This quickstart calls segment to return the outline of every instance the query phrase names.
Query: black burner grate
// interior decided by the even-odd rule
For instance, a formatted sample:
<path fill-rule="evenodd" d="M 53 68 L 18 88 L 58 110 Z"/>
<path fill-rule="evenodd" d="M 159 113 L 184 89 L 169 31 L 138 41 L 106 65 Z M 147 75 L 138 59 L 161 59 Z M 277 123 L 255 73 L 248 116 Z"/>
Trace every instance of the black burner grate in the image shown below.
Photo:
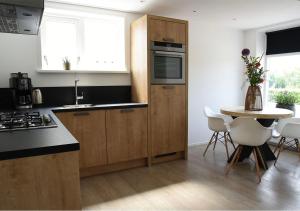
<path fill-rule="evenodd" d="M 21 112 L 17 111 L 15 112 L 10 112 L 0 113 L 0 132 L 3 131 L 18 130 L 35 129 L 42 128 L 57 127 L 56 123 L 54 121 L 50 115 L 42 115 L 38 112 Z M 46 119 L 49 121 L 45 121 L 45 117 L 47 117 Z"/>

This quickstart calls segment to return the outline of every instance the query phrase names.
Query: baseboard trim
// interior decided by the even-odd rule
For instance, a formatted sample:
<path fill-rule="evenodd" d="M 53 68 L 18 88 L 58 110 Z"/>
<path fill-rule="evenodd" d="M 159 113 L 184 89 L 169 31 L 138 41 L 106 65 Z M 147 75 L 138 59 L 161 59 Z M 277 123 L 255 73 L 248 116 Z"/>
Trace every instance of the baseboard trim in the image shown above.
<path fill-rule="evenodd" d="M 183 151 L 179 152 L 176 152 L 168 154 L 165 156 L 160 156 L 152 157 L 151 159 L 151 163 L 153 164 L 157 164 L 165 162 L 173 161 L 175 160 L 184 159 L 185 152 Z"/>
<path fill-rule="evenodd" d="M 131 160 L 133 161 L 128 161 L 112 164 L 105 165 L 101 166 L 97 166 L 81 169 L 80 170 L 80 176 L 81 178 L 98 175 L 108 173 L 124 170 L 130 169 L 132 168 L 143 167 L 147 166 L 147 158 L 141 158 L 143 159 Z"/>
<path fill-rule="evenodd" d="M 189 147 L 195 146 L 204 145 L 208 144 L 209 141 L 204 141 L 206 142 L 197 142 L 189 143 L 188 146 Z"/>

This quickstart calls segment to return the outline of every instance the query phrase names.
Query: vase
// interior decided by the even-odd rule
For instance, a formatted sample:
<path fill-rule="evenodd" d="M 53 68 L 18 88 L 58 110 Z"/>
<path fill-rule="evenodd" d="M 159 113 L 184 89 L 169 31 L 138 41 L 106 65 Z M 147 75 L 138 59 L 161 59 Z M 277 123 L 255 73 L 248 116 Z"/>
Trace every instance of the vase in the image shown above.
<path fill-rule="evenodd" d="M 263 110 L 262 97 L 260 86 L 249 86 L 247 92 L 245 102 L 245 110 L 252 111 L 259 111 Z"/>
<path fill-rule="evenodd" d="M 71 64 L 69 63 L 63 63 L 64 69 L 65 70 L 70 70 L 71 68 Z"/>

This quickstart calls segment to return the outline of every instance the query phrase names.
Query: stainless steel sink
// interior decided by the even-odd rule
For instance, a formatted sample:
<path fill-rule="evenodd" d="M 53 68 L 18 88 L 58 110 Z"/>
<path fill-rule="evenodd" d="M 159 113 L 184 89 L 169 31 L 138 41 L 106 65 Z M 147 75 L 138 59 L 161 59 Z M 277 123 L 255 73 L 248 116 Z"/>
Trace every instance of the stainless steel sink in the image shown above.
<path fill-rule="evenodd" d="M 86 108 L 91 107 L 94 105 L 92 104 L 80 104 L 76 105 L 65 105 L 62 107 L 67 108 Z"/>

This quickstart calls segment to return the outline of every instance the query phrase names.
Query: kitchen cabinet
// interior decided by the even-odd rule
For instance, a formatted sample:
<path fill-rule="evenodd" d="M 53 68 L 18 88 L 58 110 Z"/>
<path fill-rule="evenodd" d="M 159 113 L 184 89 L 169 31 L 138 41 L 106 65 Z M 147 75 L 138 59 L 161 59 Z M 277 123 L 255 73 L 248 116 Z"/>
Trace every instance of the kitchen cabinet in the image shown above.
<path fill-rule="evenodd" d="M 186 97 L 186 92 L 185 85 L 151 85 L 151 135 L 150 133 L 151 140 L 151 144 L 152 156 L 162 155 L 165 154 L 183 151 L 185 150 L 186 140 Z"/>
<path fill-rule="evenodd" d="M 56 115 L 65 126 L 80 143 L 79 161 L 80 165 L 80 176 L 84 177 L 114 171 L 146 165 L 148 160 L 148 119 L 147 121 L 148 111 L 147 107 L 133 108 L 123 108 L 87 111 L 69 112 L 57 112 Z"/>
<path fill-rule="evenodd" d="M 107 146 L 108 164 L 111 164 L 126 161 L 134 160 L 147 157 L 147 108 L 126 108 L 124 109 L 115 109 L 106 111 L 106 117 L 107 139 Z"/>
<path fill-rule="evenodd" d="M 20 158 L 16 159 L 2 160 L 0 162 L 0 167 L 1 171 L 0 176 L 0 210 L 81 210 L 80 182 L 79 177 L 78 154 L 77 150 L 71 152 L 67 152 Z"/>
<path fill-rule="evenodd" d="M 148 165 L 174 160 L 179 159 L 187 159 L 188 151 L 187 143 L 188 139 L 187 131 L 188 125 L 188 55 L 188 21 L 165 17 L 150 15 L 144 15 L 131 24 L 131 55 L 132 101 L 142 103 L 148 103 L 148 155 L 149 153 Z M 180 43 L 185 45 L 185 84 L 164 84 L 156 85 L 151 83 L 153 61 L 151 45 L 152 41 Z"/>
<path fill-rule="evenodd" d="M 186 24 L 184 23 L 179 22 L 169 21 L 162 19 L 155 19 L 151 18 L 150 21 L 150 40 L 153 41 L 169 42 L 186 44 Z"/>
<path fill-rule="evenodd" d="M 56 113 L 57 116 L 62 122 L 65 126 L 80 143 L 79 161 L 81 169 L 96 166 L 103 165 L 107 164 L 106 138 L 105 123 L 105 110 L 96 110 L 94 111 L 65 112 Z"/>

